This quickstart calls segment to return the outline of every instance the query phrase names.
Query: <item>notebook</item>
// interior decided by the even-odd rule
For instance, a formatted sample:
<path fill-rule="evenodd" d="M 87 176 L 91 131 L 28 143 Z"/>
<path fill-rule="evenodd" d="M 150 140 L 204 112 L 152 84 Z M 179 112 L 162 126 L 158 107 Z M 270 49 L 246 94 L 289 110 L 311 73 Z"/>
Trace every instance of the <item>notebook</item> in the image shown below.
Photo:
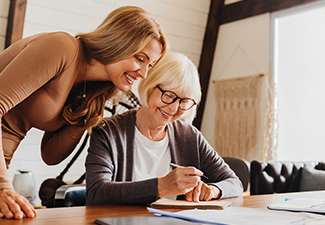
<path fill-rule="evenodd" d="M 193 208 L 202 209 L 222 209 L 226 208 L 231 205 L 231 202 L 226 200 L 215 200 L 209 201 L 191 202 L 183 200 L 173 200 L 165 198 L 162 198 L 150 204 L 150 207 L 155 208 L 184 209 L 195 209 Z"/>
<path fill-rule="evenodd" d="M 154 225 L 167 225 L 165 224 L 172 225 L 199 225 L 199 223 L 195 223 L 179 219 L 169 217 L 153 216 L 140 216 L 138 217 L 124 217 L 104 218 L 97 218 L 95 221 L 96 224 L 103 225 Z"/>
<path fill-rule="evenodd" d="M 285 201 L 278 203 L 273 204 L 266 206 L 269 208 L 267 209 L 280 210 L 290 211 L 303 212 L 324 213 L 325 213 L 325 200 L 312 198 L 294 198 L 292 199 L 286 199 Z"/>

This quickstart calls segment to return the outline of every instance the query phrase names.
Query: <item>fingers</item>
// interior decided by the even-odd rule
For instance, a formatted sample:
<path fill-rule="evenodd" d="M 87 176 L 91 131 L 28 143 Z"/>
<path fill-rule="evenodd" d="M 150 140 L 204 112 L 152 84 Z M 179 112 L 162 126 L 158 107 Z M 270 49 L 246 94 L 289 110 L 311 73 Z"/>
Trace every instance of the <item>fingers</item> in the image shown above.
<path fill-rule="evenodd" d="M 215 194 L 214 189 L 215 188 L 218 190 L 220 190 L 213 186 L 209 186 L 203 182 L 201 180 L 198 185 L 192 190 L 186 194 L 186 201 L 192 201 L 196 202 L 203 201 L 208 201 L 212 199 L 213 198 L 215 198 L 214 195 Z"/>
<path fill-rule="evenodd" d="M 36 211 L 32 205 L 31 205 L 27 199 L 22 196 L 21 196 L 17 199 L 16 203 L 20 206 L 21 211 L 25 213 L 26 217 L 28 217 L 32 218 L 36 216 Z"/>
<path fill-rule="evenodd" d="M 190 192 L 186 193 L 186 201 L 190 201 L 199 202 L 200 198 L 202 183 L 201 181 L 200 181 L 197 186 L 193 188 Z"/>
<path fill-rule="evenodd" d="M 198 185 L 193 189 L 193 196 L 192 200 L 195 202 L 199 202 L 201 194 L 201 190 L 202 184 L 204 182 L 200 181 Z"/>
<path fill-rule="evenodd" d="M 34 217 L 36 216 L 36 212 L 33 206 L 29 203 L 27 199 L 22 196 L 14 191 L 13 189 L 3 189 L 1 190 L 0 191 L 0 217 L 13 218 L 17 219 L 21 219 L 24 217 L 24 213 L 25 213 L 27 217 Z"/>
<path fill-rule="evenodd" d="M 212 199 L 213 198 L 213 194 L 212 189 L 211 187 L 204 183 L 203 183 L 199 199 L 201 200 L 199 201 L 208 201 Z"/>
<path fill-rule="evenodd" d="M 14 217 L 14 215 L 8 206 L 8 204 L 1 202 L 0 204 L 0 208 L 1 212 L 4 216 L 5 217 L 10 219 Z M 18 215 L 17 216 L 18 218 Z"/>
<path fill-rule="evenodd" d="M 201 180 L 199 176 L 195 174 L 200 174 L 200 171 L 195 169 L 194 167 L 183 167 L 181 168 L 177 168 L 173 170 L 164 177 L 160 178 L 158 178 L 158 197 L 164 197 L 170 195 L 177 195 L 184 194 L 190 191 L 195 187 L 197 186 L 199 181 Z"/>
<path fill-rule="evenodd" d="M 184 167 L 180 168 L 177 168 L 183 170 L 184 173 L 186 173 L 186 175 L 191 176 L 197 176 L 201 177 L 203 174 L 203 172 L 199 170 L 194 167 Z"/>

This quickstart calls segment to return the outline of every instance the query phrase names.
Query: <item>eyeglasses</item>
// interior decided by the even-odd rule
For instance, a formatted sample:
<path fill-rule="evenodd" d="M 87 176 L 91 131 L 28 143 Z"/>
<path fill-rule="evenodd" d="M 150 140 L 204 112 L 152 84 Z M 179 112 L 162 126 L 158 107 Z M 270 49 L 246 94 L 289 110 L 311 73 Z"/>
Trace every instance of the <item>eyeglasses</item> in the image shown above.
<path fill-rule="evenodd" d="M 183 110 L 188 110 L 192 108 L 196 103 L 193 99 L 189 98 L 181 98 L 176 95 L 177 94 L 171 91 L 166 91 L 162 89 L 157 85 L 156 87 L 162 92 L 161 99 L 162 102 L 166 104 L 170 104 L 174 103 L 177 99 L 180 99 L 179 104 L 179 108 Z"/>

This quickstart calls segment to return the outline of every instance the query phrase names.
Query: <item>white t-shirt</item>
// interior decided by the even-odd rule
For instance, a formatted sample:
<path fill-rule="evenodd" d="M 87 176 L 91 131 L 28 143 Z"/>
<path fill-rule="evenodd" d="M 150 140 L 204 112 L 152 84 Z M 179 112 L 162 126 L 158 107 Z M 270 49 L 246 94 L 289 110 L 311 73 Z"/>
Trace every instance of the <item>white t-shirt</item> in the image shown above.
<path fill-rule="evenodd" d="M 135 127 L 135 139 L 134 162 L 134 166 L 133 181 L 139 181 L 151 178 L 158 177 L 162 177 L 168 174 L 172 169 L 170 165 L 171 160 L 169 146 L 169 139 L 167 134 L 164 139 L 160 141 L 154 141 L 150 140 L 146 137 Z"/>

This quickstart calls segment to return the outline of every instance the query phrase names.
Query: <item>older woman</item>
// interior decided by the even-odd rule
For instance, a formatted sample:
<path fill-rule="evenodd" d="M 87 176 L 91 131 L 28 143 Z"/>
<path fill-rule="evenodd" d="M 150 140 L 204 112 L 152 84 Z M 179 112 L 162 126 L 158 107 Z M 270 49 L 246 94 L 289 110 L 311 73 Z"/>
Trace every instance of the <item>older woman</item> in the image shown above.
<path fill-rule="evenodd" d="M 162 197 L 171 197 L 179 194 L 178 199 L 184 199 L 191 201 L 207 200 L 240 196 L 243 190 L 239 179 L 196 128 L 190 124 L 196 113 L 196 107 L 200 100 L 201 94 L 198 73 L 193 63 L 184 55 L 177 53 L 169 53 L 150 71 L 147 79 L 140 82 L 139 87 L 139 93 L 143 106 L 137 110 L 132 110 L 120 115 L 104 119 L 104 122 L 93 129 L 89 150 L 86 161 L 87 205 L 114 204 L 148 204 Z M 171 167 L 173 163 L 183 166 L 179 168 Z M 208 179 L 200 176 L 204 174 Z"/>

